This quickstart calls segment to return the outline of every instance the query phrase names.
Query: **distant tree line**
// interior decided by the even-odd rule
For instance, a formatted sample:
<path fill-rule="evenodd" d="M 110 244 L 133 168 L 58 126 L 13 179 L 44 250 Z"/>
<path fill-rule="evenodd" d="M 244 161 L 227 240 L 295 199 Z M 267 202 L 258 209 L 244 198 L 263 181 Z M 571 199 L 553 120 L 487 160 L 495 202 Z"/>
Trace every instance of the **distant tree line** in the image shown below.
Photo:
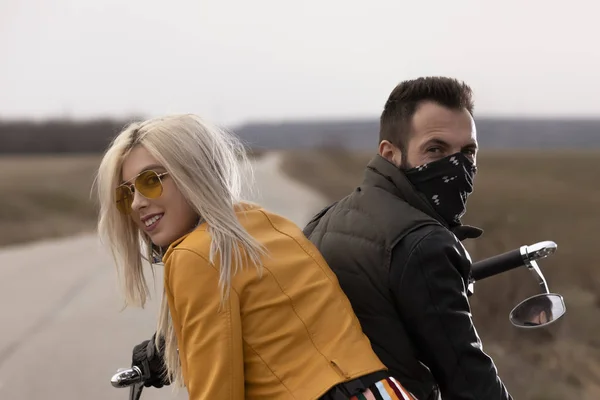
<path fill-rule="evenodd" d="M 104 151 L 112 138 L 130 122 L 139 118 L 122 119 L 101 119 L 84 121 L 54 120 L 41 122 L 29 121 L 0 121 L 0 154 L 73 153 L 99 153 Z M 377 119 L 365 119 L 361 120 L 317 121 L 293 121 L 281 123 L 250 123 L 233 129 L 242 139 L 247 146 L 258 151 L 273 149 L 300 148 L 313 148 L 376 149 L 378 139 L 378 126 Z M 531 148 L 535 149 L 562 148 L 600 148 L 600 120 L 571 120 L 493 119 L 477 119 L 478 139 L 482 148 Z"/>
<path fill-rule="evenodd" d="M 0 122 L 0 153 L 6 154 L 53 153 L 95 153 L 102 152 L 108 145 L 112 139 L 129 121 L 120 121 L 104 119 L 78 122 L 72 121 L 50 121 L 38 122 L 32 121 Z"/>

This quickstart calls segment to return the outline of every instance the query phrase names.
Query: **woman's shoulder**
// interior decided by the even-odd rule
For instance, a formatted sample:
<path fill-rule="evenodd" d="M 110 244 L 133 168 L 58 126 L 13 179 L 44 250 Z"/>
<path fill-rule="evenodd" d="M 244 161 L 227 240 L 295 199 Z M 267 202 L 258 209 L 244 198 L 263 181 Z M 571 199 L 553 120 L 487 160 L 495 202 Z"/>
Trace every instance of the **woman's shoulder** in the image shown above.
<path fill-rule="evenodd" d="M 200 226 L 176 240 L 170 245 L 163 258 L 163 261 L 166 265 L 175 252 L 180 253 L 184 252 L 194 254 L 198 257 L 208 259 L 210 250 L 211 241 L 210 236 L 205 226 Z"/>
<path fill-rule="evenodd" d="M 261 236 L 265 234 L 274 235 L 283 235 L 297 239 L 305 237 L 300 227 L 292 221 L 286 217 L 273 211 L 266 209 L 258 204 L 248 203 L 241 203 L 238 207 L 237 212 L 238 218 L 242 226 L 253 236 Z"/>
<path fill-rule="evenodd" d="M 244 227 L 260 244 L 264 246 L 267 252 L 272 255 L 279 255 L 287 257 L 294 253 L 298 259 L 303 259 L 324 262 L 322 259 L 318 250 L 297 224 L 292 220 L 285 216 L 261 207 L 257 207 L 247 211 L 243 215 L 239 215 L 239 219 Z M 268 262 L 273 257 L 268 257 L 264 262 Z"/>
<path fill-rule="evenodd" d="M 241 225 L 247 232 L 262 244 L 272 244 L 285 242 L 289 241 L 303 243 L 308 241 L 299 226 L 289 219 L 275 212 L 268 210 L 257 204 L 246 202 L 236 205 L 236 214 Z M 211 235 L 205 222 L 189 233 L 178 239 L 170 245 L 163 258 L 163 263 L 167 264 L 174 253 L 192 253 L 201 258 L 209 259 L 211 244 Z"/>

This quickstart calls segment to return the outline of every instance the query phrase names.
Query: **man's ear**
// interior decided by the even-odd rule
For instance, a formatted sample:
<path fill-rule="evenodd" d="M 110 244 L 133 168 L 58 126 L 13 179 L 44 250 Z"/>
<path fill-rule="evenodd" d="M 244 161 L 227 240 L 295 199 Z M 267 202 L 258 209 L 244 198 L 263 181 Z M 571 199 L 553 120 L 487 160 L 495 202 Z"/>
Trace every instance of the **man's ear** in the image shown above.
<path fill-rule="evenodd" d="M 401 151 L 393 144 L 387 140 L 382 140 L 379 145 L 378 151 L 379 155 L 395 165 L 399 167 L 402 163 L 402 158 Z"/>

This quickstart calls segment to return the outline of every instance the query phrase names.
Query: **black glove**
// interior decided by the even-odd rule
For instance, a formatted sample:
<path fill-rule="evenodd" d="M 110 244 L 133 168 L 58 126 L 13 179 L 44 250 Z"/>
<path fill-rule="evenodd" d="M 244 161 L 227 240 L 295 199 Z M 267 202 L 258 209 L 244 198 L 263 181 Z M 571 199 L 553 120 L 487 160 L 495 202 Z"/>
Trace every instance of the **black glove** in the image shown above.
<path fill-rule="evenodd" d="M 161 337 L 159 343 L 159 348 L 157 349 L 154 342 L 156 333 L 154 334 L 150 340 L 147 340 L 137 345 L 133 348 L 132 361 L 132 366 L 137 366 L 142 371 L 142 375 L 144 382 L 144 386 L 148 387 L 152 386 L 158 388 L 171 384 L 166 376 L 166 368 L 163 360 L 165 348 L 165 343 L 164 338 Z"/>

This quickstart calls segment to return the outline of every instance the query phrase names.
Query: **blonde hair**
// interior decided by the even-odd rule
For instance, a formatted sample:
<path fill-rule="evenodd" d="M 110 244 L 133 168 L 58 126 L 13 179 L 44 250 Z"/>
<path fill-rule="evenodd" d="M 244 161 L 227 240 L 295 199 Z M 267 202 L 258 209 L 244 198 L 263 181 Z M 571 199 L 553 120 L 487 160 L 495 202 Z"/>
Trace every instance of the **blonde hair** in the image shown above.
<path fill-rule="evenodd" d="M 210 262 L 219 257 L 221 299 L 222 303 L 229 295 L 232 277 L 243 264 L 244 260 L 249 260 L 262 273 L 261 257 L 265 253 L 264 249 L 241 225 L 235 213 L 236 206 L 242 199 L 243 180 L 251 180 L 251 169 L 242 143 L 234 136 L 194 115 L 185 114 L 169 116 L 130 124 L 112 141 L 101 162 L 96 179 L 100 207 L 98 230 L 101 239 L 109 245 L 118 270 L 124 279 L 125 304 L 143 307 L 150 295 L 143 270 L 143 260 L 152 263 L 153 247 L 147 236 L 137 228 L 131 219 L 120 214 L 116 207 L 114 192 L 121 179 L 122 163 L 134 147 L 142 146 L 161 163 L 191 206 L 208 226 L 211 237 Z M 167 376 L 175 386 L 183 386 L 183 381 L 175 334 L 166 297 L 163 290 L 156 337 L 156 346 L 161 336 L 165 338 L 165 360 Z"/>

